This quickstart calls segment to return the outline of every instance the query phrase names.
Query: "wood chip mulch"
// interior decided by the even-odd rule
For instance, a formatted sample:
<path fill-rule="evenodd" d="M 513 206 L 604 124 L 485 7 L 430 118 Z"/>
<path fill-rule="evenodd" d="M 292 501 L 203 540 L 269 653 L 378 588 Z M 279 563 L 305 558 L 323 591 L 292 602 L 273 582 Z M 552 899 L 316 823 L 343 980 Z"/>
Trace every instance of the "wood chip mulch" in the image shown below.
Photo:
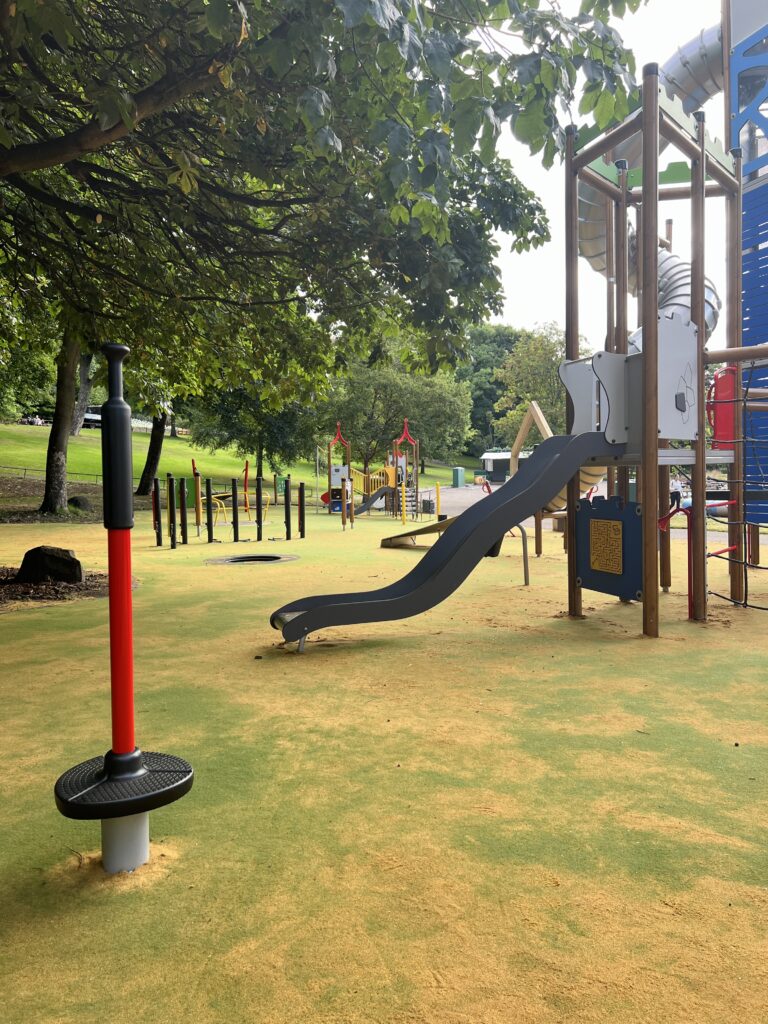
<path fill-rule="evenodd" d="M 38 584 L 20 584 L 12 581 L 19 569 L 0 565 L 0 606 L 16 602 L 73 600 L 83 598 L 107 597 L 108 593 L 108 575 L 101 573 L 88 573 L 84 581 L 76 584 L 51 581 Z"/>

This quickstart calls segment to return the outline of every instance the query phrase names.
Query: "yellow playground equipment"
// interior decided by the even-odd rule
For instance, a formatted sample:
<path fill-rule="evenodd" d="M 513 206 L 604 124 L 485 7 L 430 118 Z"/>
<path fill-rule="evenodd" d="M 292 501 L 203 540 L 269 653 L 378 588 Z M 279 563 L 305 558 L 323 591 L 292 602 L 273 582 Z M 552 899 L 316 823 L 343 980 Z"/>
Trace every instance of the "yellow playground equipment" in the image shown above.
<path fill-rule="evenodd" d="M 224 523 L 228 525 L 227 512 L 227 503 L 232 504 L 232 491 L 212 492 L 211 498 L 214 511 L 214 525 L 218 525 L 219 515 L 221 515 Z M 199 535 L 203 520 L 202 478 L 196 467 L 196 461 L 192 458 L 192 463 L 194 486 L 196 526 L 197 526 Z M 252 522 L 250 500 L 248 488 L 249 482 L 249 460 L 246 460 L 244 468 L 240 475 L 243 481 L 242 485 L 243 503 L 242 508 L 248 520 Z M 262 499 L 262 523 L 266 522 L 270 501 L 269 492 L 265 488 Z"/>

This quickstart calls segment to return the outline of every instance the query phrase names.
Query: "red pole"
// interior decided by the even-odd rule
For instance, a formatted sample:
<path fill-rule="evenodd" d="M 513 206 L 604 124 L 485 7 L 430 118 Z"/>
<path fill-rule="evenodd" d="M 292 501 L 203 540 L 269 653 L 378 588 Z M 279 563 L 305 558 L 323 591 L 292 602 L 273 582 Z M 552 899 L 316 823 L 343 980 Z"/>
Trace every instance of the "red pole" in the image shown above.
<path fill-rule="evenodd" d="M 111 680 L 112 750 L 119 754 L 131 753 L 135 750 L 134 711 L 133 650 L 131 561 L 131 531 L 127 529 L 109 529 L 108 534 L 110 651 Z"/>

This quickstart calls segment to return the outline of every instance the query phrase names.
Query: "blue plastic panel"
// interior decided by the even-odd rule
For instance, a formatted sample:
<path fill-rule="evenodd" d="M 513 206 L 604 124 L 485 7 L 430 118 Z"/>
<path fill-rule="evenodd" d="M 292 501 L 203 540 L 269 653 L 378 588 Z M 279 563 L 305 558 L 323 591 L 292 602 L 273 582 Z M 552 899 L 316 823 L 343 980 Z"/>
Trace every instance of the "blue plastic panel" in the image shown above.
<path fill-rule="evenodd" d="M 761 87 L 754 92 L 744 109 L 740 109 L 739 98 L 739 81 L 742 74 L 758 71 L 768 67 L 768 55 L 761 44 L 768 35 L 768 23 L 751 36 L 737 44 L 732 51 L 730 65 L 730 90 L 732 99 L 731 122 L 731 147 L 739 147 L 742 130 L 751 123 L 764 136 L 768 137 L 768 118 L 761 110 L 768 99 L 768 72 Z M 743 172 L 745 176 L 768 166 L 768 153 L 744 163 Z"/>
<path fill-rule="evenodd" d="M 640 505 L 634 502 L 623 503 L 619 497 L 596 497 L 591 500 L 582 499 L 578 504 L 576 513 L 577 575 L 581 587 L 628 600 L 639 600 L 642 596 L 642 518 Z"/>
<path fill-rule="evenodd" d="M 764 177 L 743 192 L 743 241 L 742 264 L 743 312 L 742 337 L 744 346 L 756 345 L 768 342 L 768 175 Z M 746 520 L 751 523 L 768 523 L 768 413 L 745 411 L 744 418 L 745 487 L 749 490 L 766 490 L 766 501 L 749 501 L 746 506 Z M 744 370 L 743 381 L 745 388 L 768 387 L 768 366 Z"/>

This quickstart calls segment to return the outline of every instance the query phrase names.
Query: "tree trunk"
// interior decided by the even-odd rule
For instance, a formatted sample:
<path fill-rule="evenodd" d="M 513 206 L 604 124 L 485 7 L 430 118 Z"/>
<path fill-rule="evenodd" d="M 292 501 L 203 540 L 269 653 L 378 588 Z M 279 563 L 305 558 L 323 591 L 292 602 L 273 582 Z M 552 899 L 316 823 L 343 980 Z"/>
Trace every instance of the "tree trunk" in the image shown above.
<path fill-rule="evenodd" d="M 135 493 L 138 497 L 150 495 L 154 479 L 157 475 L 162 449 L 168 415 L 165 411 L 159 416 L 153 417 L 150 439 L 145 463 L 138 486 Z"/>
<path fill-rule="evenodd" d="M 93 353 L 81 353 L 79 363 L 79 389 L 75 405 L 70 432 L 71 436 L 78 436 L 83 426 L 85 416 L 90 399 L 93 385 L 93 379 L 90 375 L 90 371 L 93 360 Z"/>
<path fill-rule="evenodd" d="M 263 477 L 264 449 L 260 437 L 257 444 L 257 450 L 256 454 L 257 456 L 256 475 L 259 479 Z"/>
<path fill-rule="evenodd" d="M 175 414 L 171 413 L 170 420 L 170 438 L 177 438 L 178 436 L 176 426 L 176 419 Z"/>
<path fill-rule="evenodd" d="M 39 509 L 40 513 L 55 514 L 67 511 L 67 449 L 75 401 L 75 379 L 80 353 L 80 336 L 70 327 L 64 327 L 61 347 L 57 361 L 56 402 L 47 451 L 45 486 L 43 501 Z"/>

